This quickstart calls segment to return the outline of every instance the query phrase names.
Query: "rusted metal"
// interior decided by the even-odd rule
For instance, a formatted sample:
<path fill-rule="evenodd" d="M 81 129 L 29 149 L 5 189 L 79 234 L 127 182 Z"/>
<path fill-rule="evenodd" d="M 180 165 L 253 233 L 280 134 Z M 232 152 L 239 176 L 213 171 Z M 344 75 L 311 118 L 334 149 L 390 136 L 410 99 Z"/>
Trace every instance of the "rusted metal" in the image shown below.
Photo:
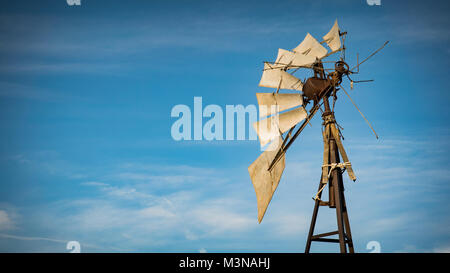
<path fill-rule="evenodd" d="M 318 198 L 316 198 L 308 236 L 305 249 L 305 253 L 309 253 L 312 241 L 336 243 L 339 243 L 341 253 L 354 253 L 353 243 L 344 194 L 344 190 L 342 172 L 339 168 L 334 168 L 331 172 L 331 176 L 327 179 L 323 180 L 323 173 L 319 185 L 319 191 L 324 185 L 328 184 L 329 197 L 329 201 L 327 202 L 320 200 L 322 192 L 318 192 Z M 327 204 L 330 208 L 334 208 L 336 211 L 337 226 L 339 230 L 331 232 L 314 235 L 314 231 L 319 209 L 322 204 Z M 334 134 L 324 134 L 325 151 L 328 151 L 328 156 L 327 165 L 338 163 L 340 163 L 340 155 L 338 146 Z M 329 103 L 329 96 L 323 97 L 324 112 L 322 116 L 324 129 L 326 131 L 331 131 L 331 126 L 335 126 L 334 113 L 331 111 Z M 338 239 L 326 238 L 322 238 L 334 235 L 338 235 Z M 326 167 L 327 169 L 326 174 L 330 169 L 330 167 Z"/>
<path fill-rule="evenodd" d="M 325 90 L 330 87 L 330 81 L 327 79 L 323 79 L 315 77 L 310 77 L 312 78 L 307 79 L 303 87 L 303 93 L 305 97 L 309 100 L 318 101 L 319 97 L 320 94 Z"/>

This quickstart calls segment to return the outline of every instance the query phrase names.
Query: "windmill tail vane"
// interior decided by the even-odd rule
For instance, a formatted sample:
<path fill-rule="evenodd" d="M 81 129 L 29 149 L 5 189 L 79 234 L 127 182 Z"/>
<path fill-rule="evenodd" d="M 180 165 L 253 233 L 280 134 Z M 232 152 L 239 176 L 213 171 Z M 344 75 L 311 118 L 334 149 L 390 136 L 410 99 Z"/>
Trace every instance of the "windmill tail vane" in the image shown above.
<path fill-rule="evenodd" d="M 347 33 L 341 31 L 336 20 L 330 31 L 322 37 L 322 42 L 317 41 L 309 32 L 298 46 L 291 50 L 279 49 L 275 62 L 265 62 L 259 86 L 276 89 L 269 93 L 256 93 L 259 109 L 259 120 L 253 124 L 262 148 L 267 147 L 248 168 L 248 170 L 257 196 L 258 222 L 262 221 L 273 195 L 277 188 L 284 170 L 286 162 L 285 153 L 317 112 L 321 109 L 323 121 L 324 161 L 320 186 L 318 192 L 314 198 L 318 206 L 326 204 L 333 208 L 335 204 L 333 183 L 329 183 L 337 173 L 347 172 L 351 180 L 355 181 L 356 177 L 341 141 L 341 134 L 334 118 L 334 104 L 337 99 L 337 93 L 342 87 L 341 83 L 344 75 L 349 79 L 353 90 L 353 83 L 367 82 L 372 80 L 353 81 L 349 75 L 359 73 L 359 66 L 381 50 L 388 42 L 361 62 L 351 69 L 345 61 L 345 38 Z M 293 73 L 306 70 L 312 72 L 313 76 L 302 81 Z M 329 185 L 330 201 L 326 203 L 320 199 L 321 194 L 326 185 Z M 338 61 L 323 61 L 336 53 L 342 53 Z M 347 238 L 348 244 L 352 244 L 349 239 L 349 225 L 347 235 L 342 238 Z M 326 68 L 323 64 L 333 63 L 334 67 Z M 312 106 L 308 111 L 305 107 L 312 102 Z M 339 191 L 343 190 L 343 186 L 337 185 Z M 332 108 L 329 102 L 329 98 L 333 99 Z M 344 90 L 352 102 L 356 106 L 348 93 Z M 320 239 L 313 236 L 311 231 L 310 238 Z M 366 121 L 361 111 L 357 108 Z M 290 90 L 281 92 L 279 90 Z"/>

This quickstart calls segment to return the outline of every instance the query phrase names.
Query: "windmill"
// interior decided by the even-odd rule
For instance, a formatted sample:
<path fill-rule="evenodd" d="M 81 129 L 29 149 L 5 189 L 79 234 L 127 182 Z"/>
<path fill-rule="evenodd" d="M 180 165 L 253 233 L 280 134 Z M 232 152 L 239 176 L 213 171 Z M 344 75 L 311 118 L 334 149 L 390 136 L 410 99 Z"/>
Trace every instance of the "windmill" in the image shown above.
<path fill-rule="evenodd" d="M 387 42 L 361 62 L 357 61 L 357 65 L 350 69 L 345 60 L 345 40 L 347 33 L 340 31 L 337 19 L 330 31 L 324 36 L 322 42 L 317 41 L 309 32 L 302 42 L 295 48 L 291 50 L 279 49 L 277 57 L 275 62 L 265 62 L 262 76 L 259 86 L 277 89 L 271 93 L 256 93 L 259 106 L 259 121 L 252 124 L 258 135 L 261 146 L 267 148 L 248 168 L 249 173 L 257 196 L 258 221 L 261 222 L 274 193 L 279 183 L 285 167 L 285 153 L 318 111 L 322 111 L 322 135 L 324 146 L 322 171 L 317 193 L 313 198 L 315 204 L 306 246 L 305 252 L 309 253 L 312 241 L 339 243 L 341 252 L 354 252 L 353 244 L 345 200 L 342 174 L 346 171 L 352 182 L 357 180 L 341 140 L 342 136 L 334 115 L 334 106 L 337 99 L 337 92 L 342 89 L 368 124 L 378 139 L 376 132 L 353 101 L 348 93 L 341 84 L 344 76 L 349 78 L 352 90 L 354 83 L 370 81 L 352 81 L 350 75 L 359 73 L 359 66 L 386 46 Z M 336 209 L 336 213 L 338 230 L 314 235 L 314 230 L 320 205 Z M 301 70 L 312 73 L 312 76 L 303 81 L 292 74 Z M 338 53 L 340 57 L 338 61 L 325 61 L 324 59 Z M 328 201 L 322 200 L 322 192 L 328 186 Z M 333 235 L 338 235 L 339 239 L 325 238 Z M 308 111 L 305 106 L 312 104 Z M 279 90 L 292 90 L 282 92 Z M 330 52 L 324 45 L 328 46 Z"/>

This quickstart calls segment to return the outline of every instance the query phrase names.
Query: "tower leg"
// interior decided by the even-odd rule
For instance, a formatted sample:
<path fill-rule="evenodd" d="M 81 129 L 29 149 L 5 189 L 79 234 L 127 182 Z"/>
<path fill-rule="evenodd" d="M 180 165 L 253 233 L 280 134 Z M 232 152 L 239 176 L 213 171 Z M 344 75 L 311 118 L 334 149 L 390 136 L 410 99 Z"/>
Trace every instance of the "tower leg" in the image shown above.
<path fill-rule="evenodd" d="M 354 247 L 353 245 L 351 232 L 349 220 L 346 206 L 345 199 L 344 195 L 342 194 L 343 207 L 342 212 L 342 216 L 343 216 L 346 233 L 346 234 L 348 241 L 348 245 L 349 251 L 350 253 L 354 253 Z"/>
<path fill-rule="evenodd" d="M 308 237 L 305 249 L 305 253 L 309 253 L 310 252 L 311 242 L 312 237 L 313 237 L 315 225 L 316 224 L 317 216 L 320 204 L 320 198 L 322 193 L 321 192 L 318 194 L 319 200 L 318 198 L 315 202 L 315 205 L 313 211 L 313 213 L 310 226 Z M 320 181 L 318 191 L 322 188 L 323 185 Z M 321 180 L 322 182 L 322 177 Z"/>
<path fill-rule="evenodd" d="M 343 192 L 341 187 L 342 185 L 342 175 L 339 169 L 335 168 L 332 172 L 332 176 L 331 181 L 334 189 L 334 193 L 336 208 L 336 213 L 338 230 L 340 250 L 342 254 L 347 252 L 346 248 L 345 235 L 342 213 L 342 198 Z M 330 161 L 333 163 L 339 163 L 339 156 L 337 146 L 334 139 L 330 139 Z"/>
<path fill-rule="evenodd" d="M 341 253 L 347 253 L 347 246 L 350 253 L 354 253 L 354 249 L 344 194 L 344 187 L 341 169 L 337 167 L 331 168 L 331 165 L 340 163 L 340 156 L 337 142 L 333 137 L 340 137 L 336 134 L 331 134 L 330 130 L 334 129 L 335 123 L 334 117 L 329 107 L 328 98 L 324 98 L 325 111 L 323 115 L 324 123 L 324 166 L 321 181 L 319 184 L 319 189 L 313 212 L 312 218 L 305 250 L 305 253 L 309 253 L 312 241 L 339 243 Z M 314 235 L 314 231 L 319 209 L 323 205 L 327 205 L 331 208 L 335 208 L 336 212 L 337 226 L 338 230 L 326 233 Z M 322 193 L 321 188 L 328 183 L 329 191 L 329 202 L 325 202 L 320 200 Z M 332 235 L 338 235 L 338 239 L 324 238 Z M 344 149 L 343 152 L 344 162 L 348 161 Z M 330 170 L 331 170 L 329 177 L 327 177 Z M 343 149 L 341 144 L 340 148 Z"/>

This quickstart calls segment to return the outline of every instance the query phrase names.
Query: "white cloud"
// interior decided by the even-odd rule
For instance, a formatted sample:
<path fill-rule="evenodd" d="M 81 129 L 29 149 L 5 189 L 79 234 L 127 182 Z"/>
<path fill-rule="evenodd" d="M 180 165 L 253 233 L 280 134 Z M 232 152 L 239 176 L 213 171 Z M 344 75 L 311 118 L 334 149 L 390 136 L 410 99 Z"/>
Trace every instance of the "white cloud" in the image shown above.
<path fill-rule="evenodd" d="M 59 243 L 66 243 L 69 241 L 67 240 L 63 240 L 48 238 L 42 237 L 38 237 L 20 236 L 8 234 L 5 234 L 1 233 L 0 236 L 1 237 L 5 238 L 21 240 L 30 241 L 47 241 Z"/>
<path fill-rule="evenodd" d="M 85 182 L 81 183 L 81 185 L 88 186 L 100 187 L 103 186 L 109 186 L 109 184 L 101 182 L 93 181 L 88 181 L 90 182 Z"/>
<path fill-rule="evenodd" d="M 263 249 L 257 239 L 250 247 L 243 244 L 251 238 L 266 238 L 277 251 L 302 251 L 302 246 L 280 245 L 275 243 L 305 238 L 309 227 L 313 205 L 311 198 L 317 190 L 318 174 L 321 158 L 308 158 L 307 162 L 301 161 L 292 153 L 283 178 L 262 224 L 258 225 L 256 217 L 256 202 L 253 189 L 245 165 L 237 169 L 218 169 L 179 166 L 126 163 L 108 167 L 106 172 L 97 173 L 87 170 L 94 177 L 79 186 L 91 186 L 92 199 L 83 199 L 61 200 L 39 209 L 48 221 L 54 223 L 56 229 L 103 247 L 150 251 L 176 251 L 181 248 L 196 252 L 201 247 L 220 250 Z M 409 195 L 412 185 L 416 185 L 412 192 L 418 194 L 426 190 L 431 194 L 443 189 L 439 185 L 446 181 L 445 171 L 439 171 L 439 167 L 415 169 L 425 163 L 423 159 L 410 156 L 409 142 L 403 138 L 398 144 L 393 141 L 388 145 L 403 147 L 395 153 L 388 149 L 379 149 L 375 146 L 367 147 L 362 140 L 356 148 L 351 149 L 352 160 L 363 163 L 356 170 L 359 180 L 355 183 L 345 182 L 347 201 L 354 237 L 359 239 L 355 243 L 362 242 L 367 238 L 386 242 L 388 235 L 413 238 L 425 228 L 426 221 L 432 231 L 433 214 L 428 215 L 425 209 L 414 214 L 408 213 L 412 200 Z M 316 233 L 331 231 L 335 228 L 335 212 L 323 206 L 320 211 Z M 386 157 L 383 161 L 366 160 L 368 148 L 371 153 Z M 435 144 L 425 141 L 420 144 L 423 153 L 430 152 Z M 383 245 L 383 251 L 396 251 L 394 247 Z M 448 234 L 447 230 L 441 230 L 439 236 Z M 435 251 L 445 251 L 446 247 L 439 247 Z M 397 158 L 409 158 L 406 163 Z M 425 198 L 419 198 L 416 202 L 424 202 Z M 421 182 L 425 178 L 431 182 Z M 430 199 L 436 195 L 426 195 Z M 71 169 L 69 164 L 63 164 Z"/>
<path fill-rule="evenodd" d="M 9 215 L 5 210 L 0 210 L 0 230 L 9 230 L 14 228 L 15 226 L 14 222 L 13 221 Z"/>
<path fill-rule="evenodd" d="M 299 213 L 295 214 L 279 213 L 269 220 L 274 227 L 274 232 L 279 235 L 283 237 L 296 236 L 300 236 L 309 230 L 310 219 L 311 217 L 310 215 L 306 216 Z"/>
<path fill-rule="evenodd" d="M 145 218 L 171 218 L 176 217 L 176 214 L 167 209 L 160 206 L 155 206 L 151 207 L 145 208 L 139 211 L 139 215 L 140 215 Z"/>
<path fill-rule="evenodd" d="M 256 221 L 247 216 L 234 211 L 226 207 L 210 207 L 206 206 L 199 207 L 188 213 L 188 218 L 192 217 L 192 223 L 196 225 L 197 227 L 202 226 L 205 232 L 209 234 L 221 233 L 231 231 L 235 232 L 240 231 L 248 230 L 255 227 Z"/>
<path fill-rule="evenodd" d="M 25 241 L 46 241 L 50 242 L 63 244 L 67 244 L 71 240 L 66 240 L 58 239 L 43 237 L 23 236 L 14 235 L 10 234 L 0 233 L 0 237 L 7 239 L 11 239 Z M 81 247 L 83 248 L 85 247 L 89 249 L 108 249 L 108 247 L 102 247 L 95 245 L 83 242 L 81 242 Z M 127 250 L 115 248 L 109 248 L 109 250 L 116 251 L 125 251 Z M 61 247 L 60 248 L 61 250 L 65 250 L 65 248 Z"/>
<path fill-rule="evenodd" d="M 435 248 L 434 248 L 432 252 L 439 253 L 450 253 L 450 245 L 446 245 L 448 246 L 443 246 Z"/>

